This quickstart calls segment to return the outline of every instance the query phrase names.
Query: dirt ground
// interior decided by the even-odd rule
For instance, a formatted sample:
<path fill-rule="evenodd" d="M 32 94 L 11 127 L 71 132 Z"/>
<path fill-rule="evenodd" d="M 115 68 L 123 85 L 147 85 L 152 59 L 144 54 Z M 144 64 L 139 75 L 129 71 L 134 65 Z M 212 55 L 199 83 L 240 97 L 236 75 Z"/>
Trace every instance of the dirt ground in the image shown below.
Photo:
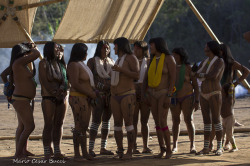
<path fill-rule="evenodd" d="M 152 154 L 140 154 L 134 155 L 132 160 L 127 160 L 125 161 L 111 158 L 114 156 L 103 156 L 97 155 L 96 160 L 92 161 L 74 162 L 73 159 L 73 143 L 72 139 L 62 139 L 61 149 L 71 160 L 53 161 L 55 160 L 43 160 L 43 148 L 41 139 L 29 141 L 28 149 L 37 156 L 27 160 L 13 160 L 13 156 L 15 152 L 15 140 L 10 138 L 14 136 L 17 125 L 17 119 L 16 114 L 12 106 L 8 110 L 6 100 L 1 91 L 0 94 L 0 137 L 3 138 L 8 136 L 8 139 L 0 139 L 0 165 L 32 165 L 36 164 L 43 165 L 50 165 L 52 164 L 59 165 L 128 165 L 132 166 L 136 165 L 173 165 L 198 166 L 202 165 L 206 166 L 227 165 L 250 165 L 250 132 L 239 133 L 235 133 L 235 138 L 239 151 L 232 153 L 226 152 L 221 156 L 216 156 L 212 153 L 205 156 L 196 156 L 193 154 L 189 154 L 189 140 L 187 135 L 180 136 L 178 147 L 179 153 L 174 154 L 172 158 L 168 160 L 164 159 L 154 159 Z M 244 127 L 240 127 L 242 130 L 250 128 L 250 97 L 238 99 L 237 98 L 235 106 L 235 118 L 241 123 L 245 125 Z M 41 103 L 40 88 L 38 88 L 37 92 L 34 116 L 36 128 L 31 135 L 40 137 L 43 129 L 43 117 L 41 107 Z M 159 152 L 159 148 L 157 138 L 153 133 L 155 132 L 153 119 L 150 115 L 149 126 L 152 133 L 149 142 L 149 146 L 155 155 Z M 73 120 L 72 111 L 70 107 L 68 107 L 67 113 L 64 124 L 64 136 L 72 136 L 71 129 L 74 125 Z M 200 109 L 194 113 L 194 122 L 197 130 L 203 130 L 203 124 Z M 115 153 L 116 149 L 116 145 L 114 137 L 110 137 L 108 141 L 107 148 Z M 203 135 L 196 135 L 196 149 L 201 150 L 203 146 Z M 99 154 L 100 144 L 100 138 L 97 138 L 95 148 L 96 153 Z M 139 150 L 142 151 L 142 138 L 138 137 L 137 142 Z M 168 123 L 170 130 L 172 126 L 171 115 L 169 112 Z M 186 127 L 182 117 L 181 128 L 182 131 L 186 130 Z M 113 119 L 111 119 L 111 135 L 113 135 Z M 126 150 L 127 141 L 126 137 L 124 137 L 124 146 Z M 140 133 L 140 124 L 138 124 L 139 131 Z M 0 85 L 0 89 L 4 88 Z M 239 129 L 239 127 L 235 128 Z"/>

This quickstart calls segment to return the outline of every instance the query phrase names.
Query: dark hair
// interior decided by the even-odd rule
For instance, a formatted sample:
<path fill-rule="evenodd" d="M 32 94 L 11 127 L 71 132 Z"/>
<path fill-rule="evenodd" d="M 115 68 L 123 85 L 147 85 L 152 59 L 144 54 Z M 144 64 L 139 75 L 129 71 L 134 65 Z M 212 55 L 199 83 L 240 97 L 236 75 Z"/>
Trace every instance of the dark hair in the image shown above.
<path fill-rule="evenodd" d="M 184 48 L 180 47 L 181 48 L 174 48 L 172 51 L 172 53 L 175 53 L 179 55 L 180 56 L 181 64 L 185 64 L 189 65 L 190 63 L 188 61 L 188 54 L 186 50 Z"/>
<path fill-rule="evenodd" d="M 118 53 L 121 52 L 128 54 L 132 54 L 132 50 L 128 39 L 124 37 L 119 37 L 121 38 L 118 38 L 114 40 L 114 45 L 115 43 L 118 47 Z"/>
<path fill-rule="evenodd" d="M 218 42 L 216 41 L 211 41 L 207 42 L 207 45 L 208 47 L 214 55 L 219 57 L 220 58 L 221 58 L 220 51 L 220 46 Z"/>
<path fill-rule="evenodd" d="M 59 63 L 63 64 L 66 69 L 66 64 L 64 58 L 64 53 L 63 54 L 63 55 L 61 59 L 60 58 Z M 59 46 L 60 52 L 64 52 L 64 48 L 63 47 L 62 45 L 58 44 L 57 45 Z"/>
<path fill-rule="evenodd" d="M 86 59 L 88 47 L 83 43 L 77 43 L 73 45 L 71 52 L 70 58 L 68 64 L 70 64 L 72 62 L 77 62 L 82 61 L 85 57 Z"/>
<path fill-rule="evenodd" d="M 164 53 L 166 55 L 170 55 L 170 52 L 169 52 L 167 44 L 164 39 L 160 37 L 155 37 L 157 38 L 152 38 L 149 40 L 149 44 L 150 44 L 154 43 L 155 45 L 156 50 L 161 53 Z"/>
<path fill-rule="evenodd" d="M 143 51 L 143 56 L 147 58 L 149 57 L 149 51 L 147 42 L 143 41 L 136 41 L 134 44 L 134 46 L 136 46 L 142 49 Z"/>
<path fill-rule="evenodd" d="M 229 46 L 228 46 L 225 44 L 220 44 L 221 51 L 221 55 L 224 61 L 225 65 L 224 73 L 223 75 L 224 79 L 226 79 L 231 76 L 232 68 L 232 66 L 234 62 L 235 61 L 233 57 L 230 49 Z M 234 71 L 233 74 L 233 79 L 237 78 L 236 77 L 236 71 Z"/>
<path fill-rule="evenodd" d="M 13 75 L 12 66 L 14 62 L 18 59 L 22 57 L 28 53 L 30 53 L 31 50 L 27 45 L 23 44 L 17 44 L 19 45 L 15 45 L 12 49 L 11 54 L 10 66 L 9 66 L 11 69 L 11 78 Z M 35 76 L 36 72 L 36 70 L 34 62 L 32 62 L 33 64 L 34 69 L 33 70 L 33 76 Z"/>
<path fill-rule="evenodd" d="M 55 47 L 56 43 L 52 41 L 50 41 L 46 43 L 43 50 L 44 58 L 49 62 L 54 61 L 52 60 L 56 60 L 56 56 L 54 52 Z"/>
<path fill-rule="evenodd" d="M 94 56 L 94 57 L 98 56 L 96 57 L 101 57 L 101 49 L 102 49 L 104 45 L 108 45 L 110 47 L 109 43 L 106 41 L 102 40 L 98 42 Z M 108 57 L 110 57 L 110 53 L 109 51 Z"/>

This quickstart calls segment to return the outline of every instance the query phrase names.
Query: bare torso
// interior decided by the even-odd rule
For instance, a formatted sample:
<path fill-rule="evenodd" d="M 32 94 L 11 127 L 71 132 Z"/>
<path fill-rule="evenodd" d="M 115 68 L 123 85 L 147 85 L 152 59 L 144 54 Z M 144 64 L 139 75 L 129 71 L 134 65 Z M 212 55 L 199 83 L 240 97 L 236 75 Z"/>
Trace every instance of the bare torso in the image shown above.
<path fill-rule="evenodd" d="M 17 62 L 14 62 L 13 66 L 12 66 L 14 82 L 15 86 L 15 90 L 14 90 L 13 94 L 20 95 L 27 97 L 31 99 L 32 99 L 35 97 L 36 93 L 36 84 L 33 79 L 34 75 L 33 76 L 33 71 L 30 71 L 26 65 L 25 66 L 17 64 Z M 17 59 L 16 61 L 18 61 Z"/>
<path fill-rule="evenodd" d="M 93 88 L 92 88 L 90 83 L 90 79 L 87 72 L 86 72 L 82 66 L 82 65 L 77 62 L 71 62 L 68 66 L 67 70 L 67 74 L 69 79 L 69 83 L 71 84 L 70 91 L 73 92 L 78 92 L 86 95 L 89 96 L 93 93 Z"/>
<path fill-rule="evenodd" d="M 121 94 L 128 91 L 133 90 L 135 90 L 134 78 L 130 77 L 125 74 L 121 72 L 120 71 L 119 77 L 119 81 L 118 85 L 114 86 L 111 86 L 111 93 L 116 95 Z M 122 66 L 123 69 L 129 70 L 133 72 L 138 72 L 139 74 L 139 64 L 137 58 L 133 55 L 127 55 Z M 133 67 L 137 68 L 133 71 L 133 70 L 131 66 L 134 65 L 136 65 Z M 134 62 L 137 61 L 136 63 Z"/>
<path fill-rule="evenodd" d="M 185 76 L 183 85 L 182 89 L 178 90 L 176 97 L 178 98 L 181 97 L 185 97 L 183 96 L 188 95 L 192 93 L 194 88 L 192 84 L 190 75 L 191 73 L 191 67 L 189 65 L 185 65 Z M 176 83 L 178 84 L 179 77 L 180 67 L 177 67 L 176 72 L 177 77 L 175 78 L 177 78 L 176 81 L 177 79 Z"/>
<path fill-rule="evenodd" d="M 205 80 L 202 82 L 201 87 L 201 92 L 206 94 L 215 91 L 221 91 L 221 86 L 220 81 L 222 77 L 224 70 L 224 63 L 222 59 L 220 58 L 218 59 L 217 59 L 210 69 L 209 73 L 207 74 L 206 75 Z M 206 65 L 203 70 L 202 73 L 205 73 L 208 67 L 208 65 Z"/>

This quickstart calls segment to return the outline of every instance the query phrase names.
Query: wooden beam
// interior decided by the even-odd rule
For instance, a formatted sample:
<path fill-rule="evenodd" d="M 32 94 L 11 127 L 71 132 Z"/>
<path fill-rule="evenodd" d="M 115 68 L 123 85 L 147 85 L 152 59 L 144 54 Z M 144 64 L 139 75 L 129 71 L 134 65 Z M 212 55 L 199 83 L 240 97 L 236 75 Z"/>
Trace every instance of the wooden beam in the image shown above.
<path fill-rule="evenodd" d="M 52 0 L 50 1 L 39 2 L 37 3 L 29 4 L 21 6 L 17 6 L 15 7 L 17 11 L 28 9 L 42 6 L 46 5 L 50 5 L 51 4 L 61 2 L 66 0 Z"/>

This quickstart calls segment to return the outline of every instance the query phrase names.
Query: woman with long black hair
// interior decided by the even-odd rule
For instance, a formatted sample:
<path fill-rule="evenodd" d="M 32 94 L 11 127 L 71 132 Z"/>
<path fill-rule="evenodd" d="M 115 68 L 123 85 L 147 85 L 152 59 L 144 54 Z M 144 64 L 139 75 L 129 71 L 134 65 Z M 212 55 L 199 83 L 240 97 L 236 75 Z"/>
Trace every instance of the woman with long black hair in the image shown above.
<path fill-rule="evenodd" d="M 166 153 L 165 159 L 171 158 L 172 154 L 170 140 L 170 132 L 167 123 L 167 117 L 170 105 L 170 101 L 172 96 L 175 83 L 176 75 L 176 64 L 174 59 L 172 55 L 170 55 L 167 45 L 163 38 L 157 37 L 159 38 L 154 38 L 150 39 L 149 44 L 150 44 L 151 62 L 148 68 L 147 74 L 145 75 L 143 92 L 146 96 L 148 101 L 150 101 L 152 114 L 155 122 L 156 130 L 159 144 L 160 148 L 160 154 L 157 155 L 156 158 L 160 158 Z M 146 98 L 143 99 L 146 100 Z"/>
<path fill-rule="evenodd" d="M 95 86 L 98 91 L 97 105 L 93 108 L 92 113 L 92 121 L 90 129 L 89 150 L 89 154 L 95 157 L 96 155 L 94 151 L 94 147 L 95 141 L 100 123 L 102 123 L 101 132 L 101 145 L 100 154 L 103 155 L 114 155 L 114 153 L 106 149 L 108 135 L 110 128 L 110 119 L 112 114 L 110 104 L 110 99 L 111 93 L 110 95 L 111 77 L 111 68 L 114 64 L 114 60 L 110 58 L 110 46 L 108 42 L 102 40 L 102 41 L 98 42 L 94 57 L 89 59 L 87 64 L 88 66 L 91 70 L 93 74 L 94 78 Z"/>
<path fill-rule="evenodd" d="M 44 151 L 44 155 L 45 159 L 50 159 L 53 154 L 53 151 L 51 147 L 51 143 L 53 142 L 54 148 L 54 159 L 66 159 L 66 157 L 62 154 L 60 149 L 60 145 L 63 129 L 63 123 L 67 107 L 68 102 L 67 97 L 68 81 L 66 75 L 66 65 L 64 59 L 63 50 L 62 46 L 54 42 L 47 42 L 44 47 L 44 59 L 40 61 L 39 66 L 39 78 L 41 85 L 42 104 L 42 108 L 44 119 L 43 141 Z"/>
<path fill-rule="evenodd" d="M 172 128 L 173 134 L 173 147 L 172 152 L 175 153 L 178 151 L 178 147 L 177 147 L 180 128 L 180 118 L 181 112 L 183 112 L 184 120 L 186 124 L 190 141 L 190 153 L 196 153 L 195 144 L 195 127 L 193 121 L 193 114 L 194 110 L 198 110 L 199 100 L 199 89 L 198 85 L 197 80 L 191 73 L 192 73 L 190 63 L 188 62 L 188 58 L 187 51 L 183 48 L 174 48 L 172 52 L 175 59 L 177 65 L 176 66 L 176 81 L 175 85 L 176 87 L 176 91 L 173 96 L 171 100 L 171 105 L 170 109 L 171 111 L 173 124 Z"/>
<path fill-rule="evenodd" d="M 36 83 L 34 77 L 36 73 L 36 69 L 34 63 L 34 61 L 38 58 L 40 54 L 33 44 L 28 43 L 26 44 L 20 44 L 16 45 L 12 48 L 10 66 L 9 65 L 10 74 L 10 78 L 13 78 L 13 82 L 10 83 L 15 87 L 13 92 L 11 101 L 17 113 L 18 122 L 18 126 L 16 132 L 16 149 L 15 158 L 25 158 L 30 155 L 34 155 L 27 151 L 27 141 L 30 135 L 35 127 L 33 114 L 33 110 L 32 101 L 36 94 Z"/>

